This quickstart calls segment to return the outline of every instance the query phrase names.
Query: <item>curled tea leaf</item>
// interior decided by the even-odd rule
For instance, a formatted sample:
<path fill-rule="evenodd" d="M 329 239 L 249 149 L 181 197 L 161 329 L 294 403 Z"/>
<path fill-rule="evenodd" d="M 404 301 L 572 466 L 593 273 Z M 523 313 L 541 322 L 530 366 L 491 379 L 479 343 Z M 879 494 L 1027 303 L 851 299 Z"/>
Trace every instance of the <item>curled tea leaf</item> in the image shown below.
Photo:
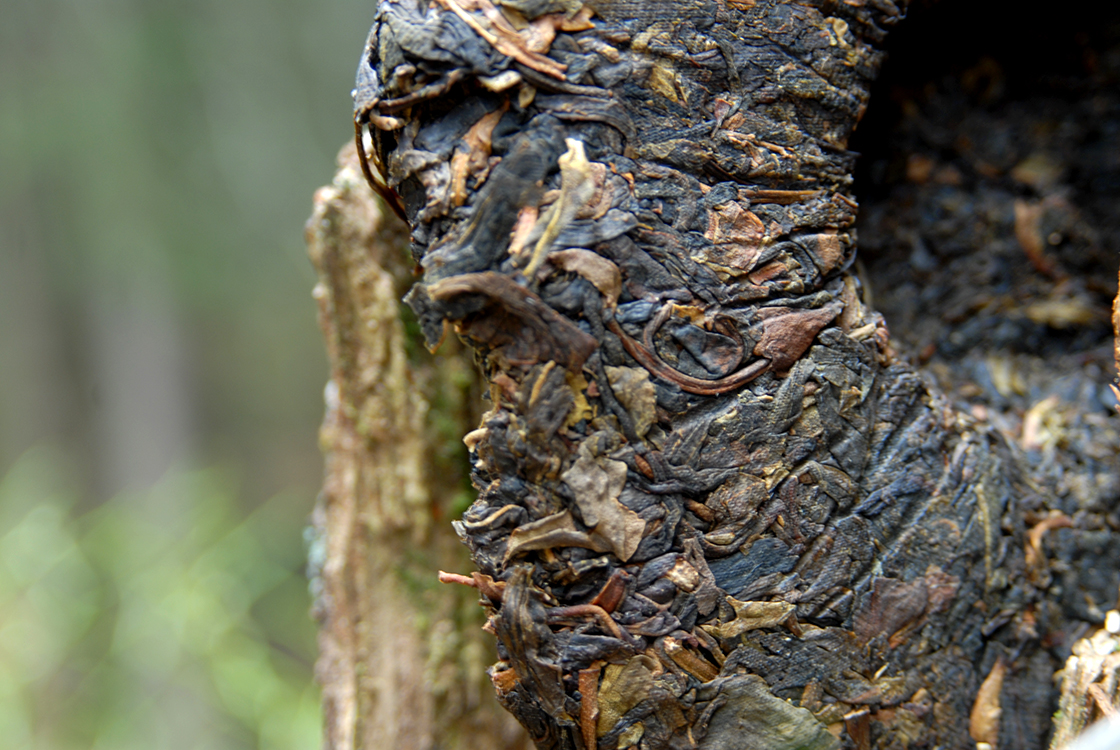
<path fill-rule="evenodd" d="M 647 523 L 617 500 L 626 482 L 627 468 L 625 463 L 592 455 L 590 441 L 585 441 L 580 447 L 577 459 L 570 468 L 561 475 L 561 480 L 570 487 L 575 496 L 577 506 L 586 524 L 593 529 L 594 536 L 606 543 L 619 559 L 624 562 L 631 557 L 641 541 Z"/>

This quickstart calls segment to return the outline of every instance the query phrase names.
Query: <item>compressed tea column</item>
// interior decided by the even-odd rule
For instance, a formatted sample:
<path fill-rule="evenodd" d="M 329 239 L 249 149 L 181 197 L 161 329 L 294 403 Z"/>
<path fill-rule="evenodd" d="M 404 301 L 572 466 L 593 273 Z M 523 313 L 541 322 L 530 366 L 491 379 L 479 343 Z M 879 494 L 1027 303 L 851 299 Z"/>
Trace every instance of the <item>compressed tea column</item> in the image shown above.
<path fill-rule="evenodd" d="M 853 274 L 855 201 L 850 193 L 854 156 L 845 149 L 882 58 L 876 47 L 903 10 L 893 2 L 580 2 L 573 0 L 382 1 L 358 73 L 356 124 L 370 179 L 410 222 L 412 251 L 424 273 L 407 298 L 432 348 L 452 329 L 472 344 L 489 385 L 490 409 L 468 440 L 479 497 L 457 525 L 480 571 L 446 578 L 479 588 L 502 659 L 490 672 L 500 699 L 543 748 L 794 748 L 1041 747 L 1050 721 L 1053 660 L 1039 645 L 1041 635 L 1073 627 L 1039 596 L 1049 577 L 1045 555 L 1030 554 L 1019 504 L 1030 492 L 1008 446 L 986 427 L 955 411 L 893 355 L 882 319 L 865 306 Z"/>

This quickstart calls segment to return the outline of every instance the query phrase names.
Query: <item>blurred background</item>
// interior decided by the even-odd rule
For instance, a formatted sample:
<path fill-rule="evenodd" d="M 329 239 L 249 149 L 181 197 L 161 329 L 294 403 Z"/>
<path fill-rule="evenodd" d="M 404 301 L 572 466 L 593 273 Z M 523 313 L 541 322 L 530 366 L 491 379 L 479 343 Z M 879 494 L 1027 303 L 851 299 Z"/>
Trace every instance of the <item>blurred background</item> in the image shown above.
<path fill-rule="evenodd" d="M 318 695 L 311 676 L 315 650 L 302 537 L 322 473 L 316 436 L 327 369 L 310 293 L 315 279 L 301 239 L 313 189 L 331 180 L 335 152 L 351 136 L 349 90 L 374 7 L 372 0 L 236 0 L 0 0 L 0 735 L 4 748 L 311 748 L 319 745 Z"/>

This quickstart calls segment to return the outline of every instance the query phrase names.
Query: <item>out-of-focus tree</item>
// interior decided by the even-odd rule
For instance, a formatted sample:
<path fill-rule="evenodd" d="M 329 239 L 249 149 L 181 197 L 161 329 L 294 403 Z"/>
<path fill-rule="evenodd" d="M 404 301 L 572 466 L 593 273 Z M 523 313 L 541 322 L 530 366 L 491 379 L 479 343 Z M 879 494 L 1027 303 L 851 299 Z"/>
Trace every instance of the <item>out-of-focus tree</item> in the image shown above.
<path fill-rule="evenodd" d="M 300 240 L 311 191 L 329 176 L 333 153 L 347 134 L 348 92 L 356 50 L 368 29 L 368 3 L 353 0 L 324 4 L 263 0 L 13 0 L 4 3 L 0 37 L 0 736 L 5 747 L 290 748 L 314 746 L 318 720 L 312 677 L 314 628 L 308 614 L 302 534 L 322 472 L 315 439 L 326 368 L 309 293 L 315 279 Z"/>

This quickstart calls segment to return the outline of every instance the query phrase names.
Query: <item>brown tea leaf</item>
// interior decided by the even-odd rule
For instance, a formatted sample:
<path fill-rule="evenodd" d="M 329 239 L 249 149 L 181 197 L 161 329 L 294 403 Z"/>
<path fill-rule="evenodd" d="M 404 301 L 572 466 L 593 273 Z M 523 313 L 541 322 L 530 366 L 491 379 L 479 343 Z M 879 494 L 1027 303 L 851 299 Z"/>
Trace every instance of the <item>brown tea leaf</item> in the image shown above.
<path fill-rule="evenodd" d="M 767 315 L 762 322 L 762 336 L 754 350 L 754 354 L 768 358 L 771 362 L 771 369 L 781 372 L 786 370 L 804 354 L 818 333 L 841 313 L 842 306 L 840 302 L 833 302 L 821 308 L 813 310 L 791 310 L 776 308 L 763 308 L 759 314 Z"/>
<path fill-rule="evenodd" d="M 574 373 L 569 371 L 565 373 L 567 385 L 572 392 L 574 399 L 573 407 L 569 413 L 565 422 L 565 427 L 571 427 L 583 420 L 590 420 L 595 417 L 596 409 L 588 402 L 587 395 L 588 383 L 582 373 Z"/>
<path fill-rule="evenodd" d="M 597 734 L 600 738 L 610 731 L 629 710 L 646 699 L 653 686 L 653 673 L 657 666 L 656 660 L 649 656 L 641 654 L 633 656 L 625 665 L 610 664 L 605 667 L 598 691 L 599 711 Z"/>
<path fill-rule="evenodd" d="M 571 467 L 560 476 L 561 480 L 570 487 L 575 495 L 577 505 L 586 524 L 593 529 L 593 535 L 604 541 L 620 560 L 625 561 L 631 557 L 641 541 L 646 523 L 634 512 L 617 501 L 626 482 L 627 468 L 625 463 L 604 458 L 595 458 L 591 451 L 590 441 L 585 441 L 580 447 L 577 459 Z"/>
<path fill-rule="evenodd" d="M 526 43 L 509 22 L 489 0 L 435 0 L 441 5 L 458 16 L 489 44 L 502 54 L 509 56 L 526 66 L 540 73 L 563 81 L 566 66 L 540 53 L 529 49 Z M 481 10 L 484 17 L 480 18 L 474 15 L 471 10 Z"/>
<path fill-rule="evenodd" d="M 704 685 L 697 691 L 700 699 L 716 699 L 711 702 L 719 707 L 712 714 L 708 724 L 706 736 L 697 744 L 698 750 L 837 750 L 841 744 L 808 709 L 797 707 L 773 695 L 765 681 L 755 674 L 720 678 Z"/>
<path fill-rule="evenodd" d="M 606 306 L 613 309 L 621 293 L 621 276 L 617 266 L 609 260 L 591 251 L 579 248 L 569 248 L 548 253 L 548 261 L 553 265 L 565 271 L 576 273 L 591 283 L 604 297 Z"/>
<path fill-rule="evenodd" d="M 997 747 L 999 736 L 999 725 L 1002 712 L 1000 696 L 1007 667 L 1001 657 L 995 664 L 981 685 L 974 702 L 970 716 L 969 731 L 971 737 L 978 743 L 987 743 L 993 750 Z"/>
<path fill-rule="evenodd" d="M 479 294 L 491 298 L 496 304 L 460 323 L 461 332 L 494 348 L 508 348 L 507 359 L 512 363 L 525 364 L 554 360 L 573 371 L 579 370 L 598 344 L 594 338 L 541 302 L 538 296 L 501 273 L 484 272 L 454 276 L 429 285 L 426 290 L 432 300 L 443 301 L 464 294 Z"/>
<path fill-rule="evenodd" d="M 635 431 L 639 437 L 644 437 L 656 420 L 656 391 L 647 370 L 639 368 L 607 366 L 605 369 L 610 386 L 615 396 L 630 415 L 634 422 Z"/>
<path fill-rule="evenodd" d="M 596 743 L 597 725 L 600 712 L 598 690 L 598 685 L 602 666 L 601 662 L 596 662 L 592 667 L 580 670 L 579 675 L 579 687 L 581 695 L 580 708 L 580 722 L 581 734 L 586 747 L 594 747 Z"/>
<path fill-rule="evenodd" d="M 855 633 L 865 642 L 880 634 L 890 636 L 924 615 L 928 602 L 928 590 L 924 577 L 910 582 L 889 578 L 879 577 L 874 580 L 871 595 L 862 608 L 855 614 Z"/>
<path fill-rule="evenodd" d="M 474 176 L 478 182 L 484 180 L 489 169 L 489 159 L 491 151 L 491 138 L 495 127 L 508 108 L 508 102 L 479 119 L 467 132 L 463 139 L 467 150 L 459 149 L 451 160 L 451 202 L 454 207 L 462 206 L 468 197 L 466 182 L 467 176 Z"/>
<path fill-rule="evenodd" d="M 581 547 L 600 552 L 609 551 L 612 547 L 601 538 L 593 538 L 586 532 L 579 529 L 569 511 L 563 511 L 516 528 L 510 535 L 505 558 L 505 562 L 516 556 L 529 551 L 561 547 Z"/>
<path fill-rule="evenodd" d="M 541 217 L 538 226 L 542 231 L 533 252 L 531 260 L 525 270 L 525 275 L 531 278 L 545 259 L 548 250 L 564 228 L 574 219 L 578 211 L 590 200 L 595 190 L 590 162 L 587 158 L 582 140 L 568 138 L 566 142 L 568 150 L 558 158 L 561 174 L 561 187 L 559 196 Z"/>
<path fill-rule="evenodd" d="M 530 52 L 547 53 L 558 31 L 579 31 L 594 28 L 590 22 L 592 10 L 585 6 L 581 8 L 579 0 L 574 0 L 565 4 L 569 7 L 564 12 L 552 13 L 540 16 L 517 30 L 524 42 L 525 46 Z M 502 2 L 503 7 L 508 7 L 507 3 Z"/>
<path fill-rule="evenodd" d="M 729 622 L 716 625 L 701 625 L 705 631 L 720 639 L 729 639 L 751 630 L 776 627 L 790 621 L 796 608 L 795 605 L 783 602 L 749 601 L 743 602 L 728 596 L 726 600 L 736 612 L 736 618 Z"/>
<path fill-rule="evenodd" d="M 675 664 L 703 682 L 708 682 L 716 678 L 719 673 L 718 668 L 705 659 L 696 652 L 688 648 L 675 638 L 665 636 L 663 643 L 665 652 Z"/>

